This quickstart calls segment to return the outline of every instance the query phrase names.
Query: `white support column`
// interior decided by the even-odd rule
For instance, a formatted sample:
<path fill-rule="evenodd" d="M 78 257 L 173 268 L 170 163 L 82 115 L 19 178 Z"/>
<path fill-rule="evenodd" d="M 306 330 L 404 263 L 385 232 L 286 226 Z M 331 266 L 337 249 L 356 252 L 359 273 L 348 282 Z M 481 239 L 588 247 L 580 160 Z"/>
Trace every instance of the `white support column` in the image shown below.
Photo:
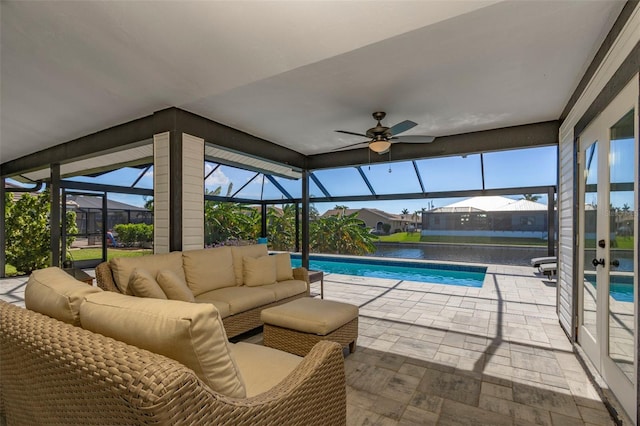
<path fill-rule="evenodd" d="M 154 183 L 154 253 L 169 253 L 170 211 L 170 132 L 165 132 L 160 134 L 154 135 L 154 171 L 153 175 Z"/>
<path fill-rule="evenodd" d="M 184 133 L 182 135 L 182 148 L 183 150 L 182 159 L 182 240 L 183 250 L 190 250 L 199 249 L 204 248 L 204 140 Z"/>

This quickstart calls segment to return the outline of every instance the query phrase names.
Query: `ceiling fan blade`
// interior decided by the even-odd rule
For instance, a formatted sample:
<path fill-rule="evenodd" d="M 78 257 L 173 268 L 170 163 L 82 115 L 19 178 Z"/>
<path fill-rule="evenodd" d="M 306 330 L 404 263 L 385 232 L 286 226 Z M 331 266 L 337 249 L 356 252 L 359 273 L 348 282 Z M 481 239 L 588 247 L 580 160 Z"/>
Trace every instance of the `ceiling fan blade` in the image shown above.
<path fill-rule="evenodd" d="M 431 136 L 421 135 L 407 135 L 405 136 L 392 137 L 393 142 L 408 143 L 430 143 L 434 141 L 435 137 Z"/>
<path fill-rule="evenodd" d="M 368 145 L 370 141 L 365 141 L 349 145 L 333 150 L 334 152 L 339 151 L 341 151 L 349 149 L 359 145 Z"/>
<path fill-rule="evenodd" d="M 348 131 L 336 130 L 335 131 L 335 132 L 352 135 L 363 137 L 368 137 L 364 134 L 362 134 Z"/>
<path fill-rule="evenodd" d="M 330 152 L 335 152 L 346 151 L 354 148 L 359 145 L 362 145 L 362 148 L 365 148 L 369 145 L 366 145 L 370 142 L 362 142 L 352 145 L 344 146 L 341 148 L 335 149 Z"/>
<path fill-rule="evenodd" d="M 414 122 L 410 120 L 406 120 L 404 121 L 399 123 L 391 127 L 388 131 L 391 135 L 396 135 L 400 133 L 404 132 L 418 125 Z"/>

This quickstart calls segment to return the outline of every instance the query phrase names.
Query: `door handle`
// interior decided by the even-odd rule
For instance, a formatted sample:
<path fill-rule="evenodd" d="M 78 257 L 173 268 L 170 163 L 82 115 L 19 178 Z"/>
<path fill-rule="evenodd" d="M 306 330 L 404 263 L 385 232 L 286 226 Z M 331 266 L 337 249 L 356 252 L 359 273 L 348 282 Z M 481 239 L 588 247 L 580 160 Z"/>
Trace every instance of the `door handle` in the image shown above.
<path fill-rule="evenodd" d="M 592 264 L 596 269 L 598 265 L 604 266 L 605 265 L 605 261 L 604 258 L 599 259 L 595 259 L 595 257 L 592 261 Z"/>
<path fill-rule="evenodd" d="M 620 265 L 620 263 L 618 259 L 615 259 L 610 262 L 611 267 L 612 266 L 615 267 L 619 267 Z"/>

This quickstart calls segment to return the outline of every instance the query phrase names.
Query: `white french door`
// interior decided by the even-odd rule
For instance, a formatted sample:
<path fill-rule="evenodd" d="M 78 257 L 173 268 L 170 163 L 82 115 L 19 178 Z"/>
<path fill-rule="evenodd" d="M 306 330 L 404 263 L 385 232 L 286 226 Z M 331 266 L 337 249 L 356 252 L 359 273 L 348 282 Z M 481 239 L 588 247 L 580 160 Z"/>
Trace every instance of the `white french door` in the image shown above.
<path fill-rule="evenodd" d="M 632 419 L 636 418 L 637 329 L 636 324 L 638 300 L 637 256 L 638 226 L 637 222 L 638 166 L 638 75 L 629 84 L 604 110 L 579 137 L 579 252 L 579 318 L 578 341 L 588 356 Z"/>

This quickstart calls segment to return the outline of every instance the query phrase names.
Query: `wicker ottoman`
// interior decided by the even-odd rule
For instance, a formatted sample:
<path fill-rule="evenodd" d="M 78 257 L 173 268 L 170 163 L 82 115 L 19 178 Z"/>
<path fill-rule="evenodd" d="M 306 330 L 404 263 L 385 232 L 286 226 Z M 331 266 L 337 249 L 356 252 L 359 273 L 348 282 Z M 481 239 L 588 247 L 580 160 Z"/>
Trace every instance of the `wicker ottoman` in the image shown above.
<path fill-rule="evenodd" d="M 261 314 L 261 318 L 264 324 L 264 345 L 298 355 L 305 356 L 317 342 L 324 340 L 335 341 L 344 347 L 349 346 L 350 352 L 354 352 L 358 333 L 358 307 L 354 305 L 333 301 L 309 298 L 300 298 L 282 305 L 264 309 Z"/>

